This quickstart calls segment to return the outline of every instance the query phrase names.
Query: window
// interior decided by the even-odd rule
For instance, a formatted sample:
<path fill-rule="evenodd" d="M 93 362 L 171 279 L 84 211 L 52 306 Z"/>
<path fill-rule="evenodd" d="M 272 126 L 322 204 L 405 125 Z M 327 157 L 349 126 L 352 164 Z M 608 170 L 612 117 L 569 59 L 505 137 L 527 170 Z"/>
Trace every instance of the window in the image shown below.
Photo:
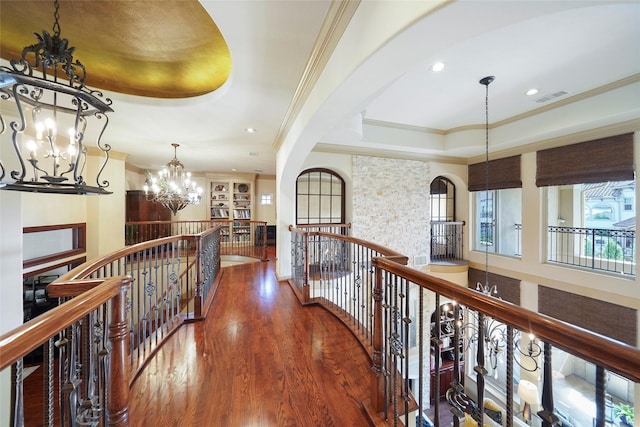
<path fill-rule="evenodd" d="M 613 210 L 611 206 L 606 205 L 598 204 L 591 209 L 591 219 L 598 220 L 611 220 L 613 216 Z"/>
<path fill-rule="evenodd" d="M 300 225 L 315 224 L 343 224 L 345 221 L 344 201 L 345 197 L 344 192 L 345 184 L 343 179 L 338 175 L 332 171 L 327 169 L 310 169 L 301 173 L 298 178 L 296 184 L 296 224 Z"/>
<path fill-rule="evenodd" d="M 630 276 L 635 276 L 635 183 L 633 134 L 629 133 L 575 144 L 542 150 L 536 152 L 536 186 L 546 188 L 547 200 L 547 259 L 551 262 L 613 272 Z"/>
<path fill-rule="evenodd" d="M 547 240 L 548 250 L 548 261 L 598 270 L 610 271 L 631 276 L 635 274 L 635 181 L 610 181 L 610 182 L 578 184 L 546 187 L 548 214 Z"/>
<path fill-rule="evenodd" d="M 261 205 L 272 205 L 273 201 L 272 203 L 273 195 L 271 194 L 263 194 L 265 193 L 261 194 Z"/>
<path fill-rule="evenodd" d="M 473 193 L 476 230 L 474 241 L 475 250 L 486 251 L 511 256 L 519 256 L 520 252 L 521 200 L 521 188 L 481 191 Z"/>
<path fill-rule="evenodd" d="M 521 159 L 519 155 L 480 163 L 469 165 L 468 174 L 468 186 L 473 198 L 472 203 L 474 207 L 474 239 L 473 249 L 481 251 L 485 251 L 511 256 L 520 256 L 520 245 L 522 224 L 521 219 L 522 204 Z"/>
<path fill-rule="evenodd" d="M 430 209 L 431 221 L 455 221 L 455 186 L 451 181 L 443 177 L 437 177 L 432 182 L 430 186 Z"/>

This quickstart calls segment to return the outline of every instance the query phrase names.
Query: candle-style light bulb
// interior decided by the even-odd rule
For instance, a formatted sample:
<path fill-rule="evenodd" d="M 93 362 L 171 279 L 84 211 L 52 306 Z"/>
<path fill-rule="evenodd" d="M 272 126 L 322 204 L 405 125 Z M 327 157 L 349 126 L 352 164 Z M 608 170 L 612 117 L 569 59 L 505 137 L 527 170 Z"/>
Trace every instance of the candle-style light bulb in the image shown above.
<path fill-rule="evenodd" d="M 55 137 L 57 133 L 56 124 L 54 120 L 50 118 L 49 118 L 45 120 L 45 125 L 47 132 L 47 136 L 54 138 L 56 138 Z"/>
<path fill-rule="evenodd" d="M 36 139 L 38 140 L 42 140 L 45 127 L 44 123 L 40 122 L 37 122 L 35 127 L 36 129 Z"/>
<path fill-rule="evenodd" d="M 30 153 L 30 158 L 33 160 L 37 159 L 36 158 L 37 143 L 32 139 L 31 139 L 27 142 L 26 146 Z"/>

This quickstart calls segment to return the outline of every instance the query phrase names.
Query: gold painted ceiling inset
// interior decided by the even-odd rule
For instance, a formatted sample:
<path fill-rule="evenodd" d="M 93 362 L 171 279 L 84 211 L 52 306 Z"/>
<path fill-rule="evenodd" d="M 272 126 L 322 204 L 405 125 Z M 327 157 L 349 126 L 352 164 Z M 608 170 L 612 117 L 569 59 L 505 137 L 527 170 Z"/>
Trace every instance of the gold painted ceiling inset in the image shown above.
<path fill-rule="evenodd" d="M 71 47 L 75 47 L 74 60 L 79 60 L 87 70 L 86 84 L 90 87 L 129 94 L 161 98 L 179 98 L 197 96 L 217 90 L 228 79 L 232 64 L 229 49 L 216 24 L 198 1 L 76 1 L 60 1 L 60 36 L 68 40 Z M 42 34 L 43 29 L 53 34 L 54 1 L 19 1 L 1 0 L 0 5 L 0 56 L 7 60 L 20 58 L 23 47 L 36 43 L 35 33 Z"/>

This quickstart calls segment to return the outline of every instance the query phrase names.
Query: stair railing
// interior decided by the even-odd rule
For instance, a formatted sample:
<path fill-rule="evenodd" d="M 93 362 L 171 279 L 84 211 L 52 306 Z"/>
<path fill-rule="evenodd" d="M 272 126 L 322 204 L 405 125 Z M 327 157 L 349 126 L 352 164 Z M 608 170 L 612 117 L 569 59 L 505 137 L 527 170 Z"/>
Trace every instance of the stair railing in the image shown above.
<path fill-rule="evenodd" d="M 12 397 L 12 418 L 14 427 L 25 425 L 25 399 L 33 396 L 25 396 L 23 386 L 24 370 L 23 359 L 36 348 L 44 345 L 44 356 L 39 370 L 32 375 L 43 375 L 43 394 L 45 398 L 42 419 L 32 421 L 41 425 L 92 425 L 127 426 L 130 376 L 128 323 L 126 305 L 127 293 L 132 278 L 121 276 L 97 280 L 90 279 L 60 282 L 50 285 L 48 289 L 52 296 L 65 299 L 73 297 L 73 301 L 63 303 L 0 337 L 0 370 L 14 365 L 14 393 Z"/>
<path fill-rule="evenodd" d="M 331 311 L 350 328 L 372 359 L 371 399 L 362 404 L 374 424 L 411 425 L 432 406 L 435 426 L 439 426 L 442 411 L 454 411 L 454 423 L 457 427 L 465 414 L 474 418 L 482 426 L 486 416 L 476 403 L 494 395 L 502 404 L 506 418 L 503 425 L 510 427 L 517 424 L 516 415 L 522 413 L 522 405 L 514 385 L 520 372 L 540 377 L 541 403 L 538 414 L 544 427 L 561 421 L 561 414 L 554 404 L 551 348 L 557 348 L 595 365 L 596 381 L 591 399 L 597 407 L 592 422 L 597 426 L 605 426 L 605 410 L 606 378 L 613 373 L 634 383 L 640 382 L 640 349 L 631 346 L 467 288 L 426 274 L 404 265 L 406 258 L 386 248 L 339 234 L 316 231 L 310 232 L 290 225 L 292 244 L 292 288 L 303 304 L 317 303 Z M 445 341 L 462 344 L 450 344 L 453 362 L 451 378 L 444 383 L 449 406 L 445 409 L 438 398 L 432 399 L 432 393 L 439 397 L 441 359 L 439 350 Z M 456 320 L 460 315 L 466 322 L 455 322 L 455 327 L 446 337 L 440 334 L 442 326 L 439 315 L 432 322 L 431 315 L 442 302 L 453 302 Z M 497 357 L 506 357 L 506 390 L 488 389 L 484 379 Z M 495 321 L 504 325 L 496 337 Z M 475 343 L 475 356 L 469 352 L 469 343 Z M 525 345 L 528 336 L 534 337 Z M 465 378 L 470 380 L 465 388 Z"/>
<path fill-rule="evenodd" d="M 165 221 L 138 221 L 125 223 L 125 242 L 127 246 L 164 237 L 192 234 L 199 234 L 209 229 L 220 228 L 221 255 L 244 256 L 260 259 L 264 261 L 268 261 L 267 246 L 267 222 L 243 219 L 216 219 L 214 220 Z"/>
<path fill-rule="evenodd" d="M 185 322 L 202 319 L 211 303 L 220 267 L 220 227 L 206 228 L 200 234 L 171 236 L 130 246 L 104 257 L 86 263 L 67 273 L 48 286 L 48 293 L 53 298 L 58 297 L 61 307 L 73 312 L 77 304 L 82 304 L 87 296 L 78 293 L 115 276 L 126 276 L 130 289 L 121 307 L 125 311 L 126 359 L 127 381 L 116 387 L 127 389 L 163 341 Z M 78 425 L 75 421 L 68 423 L 69 417 L 75 417 L 72 410 L 79 401 L 85 409 L 97 404 L 95 411 L 104 414 L 103 397 L 96 404 L 93 397 L 79 400 L 79 396 L 94 396 L 89 390 L 83 394 L 78 391 L 79 386 L 85 387 L 93 383 L 81 380 L 75 372 L 75 366 L 81 366 L 83 371 L 105 363 L 102 359 L 98 361 L 86 359 L 89 353 L 84 349 L 91 344 L 93 337 L 97 332 L 90 330 L 103 321 L 95 316 L 105 316 L 104 310 L 91 318 L 63 331 L 55 342 L 65 363 L 60 369 L 55 381 L 61 381 L 62 407 L 56 412 L 58 419 L 62 418 L 63 425 Z M 22 380 L 21 362 L 17 362 L 14 376 L 19 397 Z M 103 377 L 113 370 L 122 370 L 122 366 L 113 364 L 103 366 Z M 49 360 L 53 353 L 52 340 L 44 348 L 45 360 Z M 19 328 L 6 334 L 8 344 L 14 334 L 21 333 Z M 43 317 L 39 315 L 33 328 L 38 328 Z M 3 344 L 0 348 L 3 365 L 5 360 Z M 92 425 L 92 421 L 83 420 L 80 424 Z M 97 350 L 104 357 L 105 348 Z M 101 390 L 105 390 L 104 381 L 100 384 Z M 53 394 L 53 388 L 45 394 Z M 44 425 L 50 425 L 48 417 Z M 118 402 L 126 407 L 127 402 Z M 17 411 L 17 420 L 22 419 Z"/>
<path fill-rule="evenodd" d="M 481 426 L 488 415 L 481 409 L 488 392 L 485 382 L 491 353 L 484 351 L 492 347 L 490 341 L 499 339 L 487 331 L 488 318 L 506 325 L 507 331 L 506 344 L 508 357 L 507 390 L 500 398 L 507 404 L 505 426 L 515 425 L 514 406 L 522 407 L 512 386 L 514 381 L 513 360 L 523 364 L 523 358 L 532 357 L 531 362 L 542 365 L 537 373 L 541 378 L 541 406 L 538 412 L 543 427 L 550 427 L 562 422 L 562 416 L 554 405 L 554 379 L 551 352 L 554 346 L 596 366 L 596 377 L 592 398 L 596 406 L 593 422 L 595 426 L 605 426 L 605 379 L 611 372 L 636 383 L 640 381 L 640 349 L 532 311 L 480 292 L 431 276 L 382 257 L 372 259 L 375 272 L 373 296 L 375 311 L 371 411 L 394 423 L 412 424 L 429 406 L 429 388 L 438 385 L 439 375 L 431 376 L 432 372 L 439 372 L 440 357 L 431 358 L 432 349 L 442 346 L 441 327 L 441 316 L 435 316 L 435 321 L 431 322 L 430 313 L 440 305 L 440 299 L 454 302 L 456 309 L 469 314 L 475 312 L 476 327 L 456 321 L 455 340 L 461 339 L 461 346 L 454 345 L 454 376 L 447 393 L 447 397 L 454 413 L 454 425 L 459 426 L 461 417 L 468 413 Z M 470 339 L 478 343 L 474 360 L 467 360 L 466 364 L 473 364 L 474 389 L 464 383 L 464 370 L 461 366 L 460 353 Z M 533 343 L 543 350 L 532 356 L 524 352 L 515 360 L 513 338 L 517 332 L 535 337 Z M 436 398 L 434 426 L 439 426 L 440 406 Z M 584 410 L 579 403 L 573 409 Z"/>
<path fill-rule="evenodd" d="M 348 230 L 348 227 L 331 228 L 322 225 L 290 228 L 292 241 L 292 288 L 302 304 L 319 304 L 334 313 L 354 334 L 371 353 L 373 334 L 373 301 L 371 297 L 373 290 L 373 258 L 382 256 L 391 258 L 405 265 L 409 260 L 397 252 L 379 245 L 349 236 L 345 234 L 309 230 L 330 229 L 334 231 Z"/>

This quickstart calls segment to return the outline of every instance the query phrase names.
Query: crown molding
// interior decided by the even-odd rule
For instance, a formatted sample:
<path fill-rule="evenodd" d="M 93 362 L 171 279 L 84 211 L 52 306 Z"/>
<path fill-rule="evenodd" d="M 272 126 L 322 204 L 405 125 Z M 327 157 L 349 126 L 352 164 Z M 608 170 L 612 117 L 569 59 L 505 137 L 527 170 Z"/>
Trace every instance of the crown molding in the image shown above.
<path fill-rule="evenodd" d="M 360 0 L 342 1 L 333 0 L 330 4 L 302 75 L 297 86 L 291 102 L 273 143 L 274 150 L 278 150 L 302 109 L 307 99 L 317 82 L 360 3 Z"/>

